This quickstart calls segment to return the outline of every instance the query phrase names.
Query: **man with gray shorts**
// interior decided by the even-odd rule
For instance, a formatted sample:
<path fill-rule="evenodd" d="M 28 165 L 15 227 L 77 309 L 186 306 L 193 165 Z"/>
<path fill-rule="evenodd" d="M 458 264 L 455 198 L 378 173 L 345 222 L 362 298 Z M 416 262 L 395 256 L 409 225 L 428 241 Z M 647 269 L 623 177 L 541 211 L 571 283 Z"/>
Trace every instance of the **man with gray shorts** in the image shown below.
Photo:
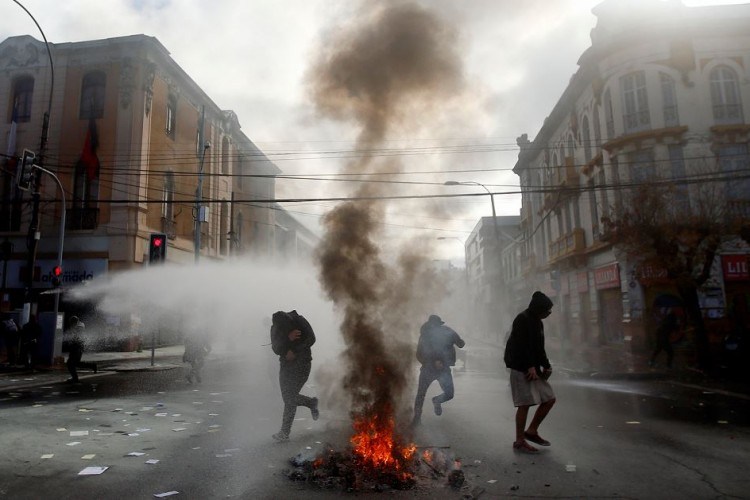
<path fill-rule="evenodd" d="M 535 291 L 532 296 L 529 306 L 515 318 L 510 335 L 506 344 L 504 359 L 506 365 L 510 370 L 510 382 L 514 405 L 517 409 L 515 419 L 516 435 L 513 450 L 528 453 L 538 453 L 538 449 L 528 443 L 527 440 L 542 446 L 550 446 L 550 442 L 541 437 L 538 432 L 538 428 L 556 401 L 555 394 L 547 380 L 553 372 L 544 347 L 544 330 L 542 320 L 550 316 L 553 303 L 543 292 Z M 530 406 L 539 405 L 527 429 L 526 424 Z"/>

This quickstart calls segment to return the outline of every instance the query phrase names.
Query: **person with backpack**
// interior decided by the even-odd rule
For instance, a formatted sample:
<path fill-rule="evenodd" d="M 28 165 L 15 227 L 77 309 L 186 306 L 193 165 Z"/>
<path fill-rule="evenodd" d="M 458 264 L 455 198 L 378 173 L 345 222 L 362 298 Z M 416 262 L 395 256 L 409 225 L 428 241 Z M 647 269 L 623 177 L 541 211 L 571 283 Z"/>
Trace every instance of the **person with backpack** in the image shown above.
<path fill-rule="evenodd" d="M 272 323 L 270 332 L 272 349 L 275 354 L 279 356 L 280 367 L 279 372 L 279 383 L 284 406 L 280 431 L 271 437 L 278 442 L 288 441 L 298 405 L 310 408 L 313 421 L 319 419 L 318 401 L 317 397 L 308 397 L 300 393 L 310 374 L 312 362 L 311 346 L 315 343 L 316 339 L 314 332 L 309 322 L 295 310 L 289 312 L 277 311 L 272 316 Z"/>
<path fill-rule="evenodd" d="M 425 397 L 427 390 L 432 383 L 437 380 L 443 392 L 439 395 L 432 398 L 433 407 L 436 415 L 440 416 L 442 412 L 442 404 L 454 398 L 454 385 L 450 366 L 455 366 L 456 358 L 455 345 L 462 349 L 465 345 L 465 341 L 452 329 L 444 324 L 440 317 L 433 314 L 428 319 L 421 327 L 416 356 L 421 365 L 417 391 L 415 399 L 412 426 L 418 426 L 421 422 L 421 415 Z"/>

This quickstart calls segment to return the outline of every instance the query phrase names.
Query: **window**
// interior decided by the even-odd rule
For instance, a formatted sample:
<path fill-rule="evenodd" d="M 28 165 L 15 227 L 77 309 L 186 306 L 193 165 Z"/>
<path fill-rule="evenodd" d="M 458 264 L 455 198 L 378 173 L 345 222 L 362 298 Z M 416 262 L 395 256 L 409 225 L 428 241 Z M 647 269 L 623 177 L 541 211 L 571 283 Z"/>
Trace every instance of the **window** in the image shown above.
<path fill-rule="evenodd" d="M 229 140 L 226 136 L 222 138 L 221 165 L 221 174 L 229 174 L 229 168 L 230 146 Z"/>
<path fill-rule="evenodd" d="M 630 180 L 632 184 L 642 184 L 654 179 L 656 176 L 654 158 L 652 150 L 643 150 L 629 154 L 628 157 L 630 169 Z"/>
<path fill-rule="evenodd" d="M 162 205 L 162 217 L 167 221 L 173 221 L 174 206 L 173 206 L 175 186 L 174 185 L 174 172 L 166 172 L 164 176 L 164 181 L 162 197 L 163 204 Z"/>
<path fill-rule="evenodd" d="M 650 122 L 645 75 L 644 71 L 639 71 L 621 77 L 620 82 L 622 91 L 623 111 L 623 120 L 625 132 L 630 133 L 639 131 L 650 128 Z"/>
<path fill-rule="evenodd" d="M 669 157 L 670 161 L 672 185 L 674 186 L 674 205 L 675 213 L 688 213 L 690 208 L 688 190 L 683 153 L 683 149 L 681 145 L 669 145 Z"/>
<path fill-rule="evenodd" d="M 664 126 L 667 127 L 671 127 L 679 125 L 679 121 L 676 94 L 675 82 L 673 78 L 666 74 L 660 72 L 660 80 L 663 104 Z"/>
<path fill-rule="evenodd" d="M 177 102 L 177 98 L 173 95 L 169 95 L 168 100 L 166 112 L 166 120 L 165 131 L 168 136 L 174 139 L 175 135 L 176 122 Z"/>
<path fill-rule="evenodd" d="M 599 186 L 600 192 L 602 212 L 602 216 L 608 216 L 609 212 L 608 197 L 608 193 L 606 177 L 604 169 L 600 171 L 596 177 L 597 186 Z M 598 225 L 598 219 L 597 222 Z"/>
<path fill-rule="evenodd" d="M 595 109 L 593 115 L 594 140 L 594 147 L 598 149 L 601 145 L 601 129 L 600 118 L 598 109 Z"/>
<path fill-rule="evenodd" d="M 102 118 L 104 113 L 105 88 L 106 84 L 106 76 L 103 72 L 97 71 L 86 74 L 82 80 L 79 117 L 81 119 Z"/>
<path fill-rule="evenodd" d="M 717 124 L 732 124 L 741 123 L 743 122 L 737 74 L 732 69 L 726 66 L 718 66 L 711 71 L 710 76 L 710 88 L 714 119 Z"/>
<path fill-rule="evenodd" d="M 592 225 L 592 235 L 594 239 L 598 238 L 600 233 L 599 224 L 600 222 L 598 212 L 598 208 L 596 198 L 596 194 L 595 185 L 593 179 L 588 184 L 589 189 L 588 193 L 589 197 L 589 208 L 591 217 Z"/>
<path fill-rule="evenodd" d="M 731 200 L 747 200 L 750 192 L 750 178 L 747 177 L 750 170 L 750 158 L 747 144 L 733 144 L 722 146 L 719 150 L 719 165 L 720 171 L 725 180 L 726 199 Z"/>
<path fill-rule="evenodd" d="M 75 167 L 74 176 L 74 186 L 72 204 L 72 209 L 68 214 L 67 223 L 68 229 L 75 230 L 91 230 L 96 228 L 98 224 L 98 205 L 99 181 L 98 176 L 91 178 L 88 167 L 84 162 L 78 161 Z"/>
<path fill-rule="evenodd" d="M 592 156 L 591 151 L 591 144 L 590 129 L 588 117 L 584 115 L 582 123 L 583 142 L 584 158 L 585 162 L 587 163 L 591 160 Z"/>
<path fill-rule="evenodd" d="M 615 134 L 614 119 L 614 113 L 613 106 L 610 89 L 607 89 L 604 95 L 605 119 L 607 138 L 610 139 L 614 138 Z"/>
<path fill-rule="evenodd" d="M 15 112 L 15 120 L 17 123 L 30 121 L 31 115 L 31 109 L 33 97 L 34 80 L 32 77 L 24 76 L 16 79 L 13 83 L 13 98 L 12 105 L 10 109 L 11 113 L 9 117 L 9 122 L 12 121 Z"/>

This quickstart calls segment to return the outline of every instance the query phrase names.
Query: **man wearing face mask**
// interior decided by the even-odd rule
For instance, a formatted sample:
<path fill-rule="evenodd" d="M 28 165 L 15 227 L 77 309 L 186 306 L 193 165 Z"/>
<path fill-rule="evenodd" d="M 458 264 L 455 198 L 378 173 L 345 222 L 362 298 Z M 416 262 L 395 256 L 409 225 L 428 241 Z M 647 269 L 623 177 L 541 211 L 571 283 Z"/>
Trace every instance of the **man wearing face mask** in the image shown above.
<path fill-rule="evenodd" d="M 542 446 L 549 446 L 550 442 L 542 438 L 538 432 L 538 428 L 556 401 L 555 395 L 547 380 L 552 373 L 552 369 L 544 347 L 544 329 L 542 321 L 551 314 L 553 303 L 543 292 L 535 291 L 532 296 L 529 306 L 515 318 L 506 346 L 504 357 L 505 364 L 510 370 L 511 389 L 514 405 L 517 409 L 515 418 L 516 438 L 512 448 L 516 451 L 530 453 L 538 453 L 538 449 L 530 445 L 527 440 Z M 528 428 L 526 424 L 530 406 L 539 405 Z"/>

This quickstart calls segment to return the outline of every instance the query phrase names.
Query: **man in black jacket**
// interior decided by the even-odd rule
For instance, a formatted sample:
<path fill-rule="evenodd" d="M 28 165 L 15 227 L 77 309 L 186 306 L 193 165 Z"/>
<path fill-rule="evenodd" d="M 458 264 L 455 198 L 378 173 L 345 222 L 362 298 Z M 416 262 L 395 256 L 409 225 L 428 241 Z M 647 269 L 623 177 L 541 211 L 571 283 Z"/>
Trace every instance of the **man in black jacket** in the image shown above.
<path fill-rule="evenodd" d="M 510 382 L 514 404 L 517 409 L 515 421 L 516 437 L 513 447 L 514 450 L 528 453 L 537 453 L 538 449 L 530 445 L 526 440 L 548 447 L 550 443 L 539 435 L 538 428 L 556 401 L 555 395 L 547 380 L 551 374 L 552 369 L 544 347 L 544 330 L 542 320 L 550 315 L 553 304 L 549 297 L 537 290 L 532 296 L 529 306 L 515 318 L 505 351 L 504 360 L 506 365 L 510 370 Z M 526 424 L 529 407 L 539 405 L 528 428 Z"/>
<path fill-rule="evenodd" d="M 437 380 L 443 393 L 432 398 L 434 411 L 437 416 L 442 415 L 442 403 L 449 401 L 454 397 L 454 385 L 450 366 L 455 366 L 456 358 L 455 345 L 462 349 L 465 345 L 464 340 L 452 329 L 444 324 L 440 317 L 436 315 L 430 315 L 427 322 L 421 326 L 416 356 L 421 365 L 417 391 L 414 407 L 414 414 L 412 425 L 416 426 L 420 424 L 423 405 L 427 390 L 433 381 Z"/>
<path fill-rule="evenodd" d="M 299 394 L 310 374 L 312 361 L 311 348 L 316 339 L 313 329 L 306 319 L 294 310 L 289 312 L 278 311 L 272 315 L 271 338 L 273 352 L 279 356 L 280 361 L 279 382 L 284 405 L 281 430 L 272 436 L 277 441 L 282 442 L 288 440 L 296 412 L 297 406 L 304 406 L 310 409 L 313 420 L 317 420 L 319 416 L 318 399 Z"/>

